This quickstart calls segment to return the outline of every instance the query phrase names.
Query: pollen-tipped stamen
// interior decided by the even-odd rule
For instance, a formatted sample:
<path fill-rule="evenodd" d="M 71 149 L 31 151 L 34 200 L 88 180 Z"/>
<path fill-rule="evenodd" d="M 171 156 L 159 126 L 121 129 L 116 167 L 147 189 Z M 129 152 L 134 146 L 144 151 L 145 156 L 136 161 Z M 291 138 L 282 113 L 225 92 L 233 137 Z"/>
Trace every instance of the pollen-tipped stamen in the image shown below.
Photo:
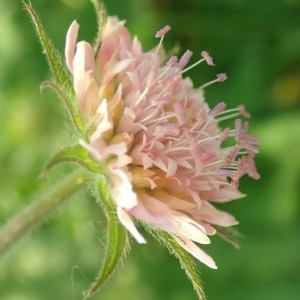
<path fill-rule="evenodd" d="M 168 25 L 166 26 L 160 30 L 158 31 L 157 32 L 155 36 L 156 38 L 160 38 L 160 41 L 157 47 L 155 54 L 157 54 L 162 44 L 164 37 L 167 32 L 171 30 L 171 27 Z"/>
<path fill-rule="evenodd" d="M 222 73 L 223 74 L 218 74 L 217 77 L 217 79 L 211 81 L 204 84 L 197 89 L 202 90 L 207 87 L 217 82 L 222 82 L 226 80 L 227 78 L 226 74 Z"/>

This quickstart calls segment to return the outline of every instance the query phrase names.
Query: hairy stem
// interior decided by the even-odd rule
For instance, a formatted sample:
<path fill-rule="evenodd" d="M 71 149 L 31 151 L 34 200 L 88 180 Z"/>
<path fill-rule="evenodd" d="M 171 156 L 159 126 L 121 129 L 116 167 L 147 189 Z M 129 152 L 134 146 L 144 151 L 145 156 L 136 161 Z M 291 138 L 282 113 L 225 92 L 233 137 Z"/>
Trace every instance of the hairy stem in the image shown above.
<path fill-rule="evenodd" d="M 32 229 L 37 226 L 45 220 L 49 214 L 53 212 L 56 208 L 62 204 L 72 195 L 87 185 L 90 173 L 83 169 L 81 169 L 76 171 L 54 186 L 45 194 L 41 196 L 5 224 L 0 230 L 0 255 L 3 254 L 21 238 Z"/>

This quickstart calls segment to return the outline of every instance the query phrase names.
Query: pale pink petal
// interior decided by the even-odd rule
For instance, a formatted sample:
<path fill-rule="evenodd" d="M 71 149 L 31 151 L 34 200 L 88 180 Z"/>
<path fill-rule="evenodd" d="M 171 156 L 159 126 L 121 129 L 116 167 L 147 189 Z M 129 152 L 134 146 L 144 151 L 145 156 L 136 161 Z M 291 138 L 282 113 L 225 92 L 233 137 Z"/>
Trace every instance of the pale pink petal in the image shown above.
<path fill-rule="evenodd" d="M 152 195 L 158 199 L 160 201 L 164 203 L 173 210 L 181 211 L 188 211 L 191 209 L 192 209 L 196 208 L 196 204 L 189 201 L 182 200 L 182 199 L 170 194 L 166 191 L 161 189 L 157 189 L 152 192 Z"/>
<path fill-rule="evenodd" d="M 94 116 L 101 102 L 99 95 L 97 83 L 96 83 L 95 79 L 91 78 L 89 81 L 87 78 L 87 86 L 81 91 L 85 94 L 81 94 L 78 100 L 79 101 L 79 105 L 83 113 L 86 117 L 90 117 Z"/>
<path fill-rule="evenodd" d="M 146 243 L 146 241 L 143 236 L 139 233 L 129 215 L 124 209 L 118 206 L 117 209 L 117 214 L 120 221 L 123 225 L 132 235 L 137 241 L 138 243 L 142 244 Z"/>
<path fill-rule="evenodd" d="M 129 210 L 137 205 L 138 199 L 137 201 L 137 196 L 133 189 L 131 182 L 130 173 L 124 168 L 120 167 L 115 169 L 113 165 L 109 165 L 109 174 L 112 181 L 113 185 L 111 189 L 111 196 L 117 205 L 126 209 Z M 117 165 L 121 165 L 130 162 L 129 157 L 125 155 L 117 158 Z M 126 197 L 123 196 L 126 195 Z"/>
<path fill-rule="evenodd" d="M 173 159 L 169 158 L 168 159 L 168 164 L 167 177 L 173 176 L 176 173 L 177 169 L 177 164 Z"/>
<path fill-rule="evenodd" d="M 75 77 L 75 71 L 79 74 L 83 74 L 89 71 L 95 72 L 95 67 L 94 54 L 91 45 L 86 42 L 82 41 L 78 43 L 77 44 L 76 53 L 74 57 L 73 63 L 73 67 L 74 75 Z M 94 73 L 90 76 L 94 77 Z"/>
<path fill-rule="evenodd" d="M 174 220 L 178 221 L 180 223 L 180 227 L 177 232 L 177 234 L 184 236 L 196 242 L 203 244 L 209 244 L 210 240 L 207 236 L 205 232 L 205 228 L 198 223 L 187 217 L 181 214 L 177 213 L 176 215 L 174 214 L 173 216 Z"/>
<path fill-rule="evenodd" d="M 223 211 L 218 210 L 212 206 L 209 202 L 205 201 L 204 200 L 201 209 L 197 214 L 203 221 L 214 224 L 226 227 L 238 224 L 238 223 L 234 217 L 228 213 Z"/>
<path fill-rule="evenodd" d="M 191 224 L 187 222 L 181 222 L 181 227 L 177 232 L 177 233 L 186 237 L 192 240 L 201 244 L 210 244 L 210 240 L 207 236 L 206 234 L 205 234 L 200 230 Z"/>
<path fill-rule="evenodd" d="M 213 259 L 207 254 L 193 243 L 192 241 L 187 238 L 183 236 L 177 236 L 179 237 L 175 237 L 175 238 L 179 244 L 181 246 L 187 251 L 191 254 L 197 259 L 209 267 L 213 269 L 217 269 L 217 267 Z"/>
<path fill-rule="evenodd" d="M 104 87 L 109 83 L 114 76 L 123 71 L 136 59 L 125 59 L 115 64 L 106 72 L 104 77 L 102 83 Z"/>
<path fill-rule="evenodd" d="M 77 45 L 77 49 L 73 61 L 73 67 L 74 83 L 73 83 L 76 94 L 79 98 L 82 98 L 85 94 L 91 78 L 95 78 L 95 66 L 93 52 L 91 45 L 85 42 L 79 42 Z M 81 99 L 81 101 L 85 101 Z"/>
<path fill-rule="evenodd" d="M 103 40 L 104 40 L 109 36 L 115 33 L 119 33 L 118 32 L 123 25 L 127 22 L 125 20 L 121 21 L 115 16 L 109 16 L 107 19 L 107 21 L 103 30 Z"/>
<path fill-rule="evenodd" d="M 113 126 L 112 122 L 108 120 L 108 107 L 106 99 L 103 99 L 97 110 L 97 112 L 101 119 L 97 122 L 99 122 L 97 127 L 94 133 L 92 134 L 91 139 L 91 143 L 93 143 L 97 140 L 100 139 L 105 132 L 113 127 Z"/>
<path fill-rule="evenodd" d="M 231 188 L 224 188 L 217 190 L 213 190 L 209 192 L 208 191 L 208 196 L 207 200 L 213 201 L 216 202 L 226 202 L 237 199 L 245 197 L 246 195 L 230 187 Z"/>
<path fill-rule="evenodd" d="M 137 90 L 139 89 L 140 84 L 139 80 L 139 76 L 134 72 L 126 72 L 127 75 L 131 81 L 131 84 L 132 82 L 134 88 Z"/>
<path fill-rule="evenodd" d="M 136 38 L 138 37 L 134 37 L 133 39 L 131 52 L 132 52 L 134 56 L 140 55 L 142 52 L 142 46 L 138 39 Z"/>
<path fill-rule="evenodd" d="M 76 42 L 78 34 L 79 26 L 76 20 L 74 21 L 73 21 L 68 30 L 66 38 L 65 51 L 65 57 L 67 66 L 72 73 L 73 73 L 73 58 L 74 60 Z"/>
<path fill-rule="evenodd" d="M 211 226 L 210 224 L 199 221 L 196 223 L 200 224 L 204 228 L 207 235 L 214 235 L 216 233 L 216 229 Z"/>

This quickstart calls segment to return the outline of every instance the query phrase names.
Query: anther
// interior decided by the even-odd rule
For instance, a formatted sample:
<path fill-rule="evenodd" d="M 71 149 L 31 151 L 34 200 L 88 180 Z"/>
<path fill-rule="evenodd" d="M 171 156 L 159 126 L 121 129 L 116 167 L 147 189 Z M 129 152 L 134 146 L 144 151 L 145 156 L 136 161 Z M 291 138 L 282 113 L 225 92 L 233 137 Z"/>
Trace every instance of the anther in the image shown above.
<path fill-rule="evenodd" d="M 158 31 L 157 32 L 155 36 L 157 38 L 162 38 L 167 32 L 171 30 L 171 27 L 168 25 L 166 26 L 160 30 Z"/>
<path fill-rule="evenodd" d="M 251 117 L 250 113 L 247 112 L 244 105 L 239 105 L 238 108 L 240 115 L 244 116 L 245 118 L 249 118 Z"/>
<path fill-rule="evenodd" d="M 222 144 L 224 140 L 227 140 L 225 139 L 229 136 L 230 132 L 230 128 L 228 127 L 224 129 L 220 135 L 218 139 L 219 144 Z"/>
<path fill-rule="evenodd" d="M 215 64 L 214 65 L 213 60 L 212 58 L 209 54 L 208 52 L 204 51 L 203 52 L 202 50 L 201 55 L 207 63 L 209 65 L 214 66 Z"/>
<path fill-rule="evenodd" d="M 224 73 L 220 73 L 222 74 L 217 74 L 218 81 L 221 82 L 225 81 L 227 79 L 227 75 Z"/>
<path fill-rule="evenodd" d="M 180 59 L 177 65 L 177 66 L 179 69 L 183 69 L 188 63 L 190 59 L 193 54 L 191 51 L 187 50 Z"/>
<path fill-rule="evenodd" d="M 226 106 L 227 105 L 223 102 L 222 102 L 218 104 L 209 112 L 209 115 L 212 117 L 214 117 L 225 110 Z"/>

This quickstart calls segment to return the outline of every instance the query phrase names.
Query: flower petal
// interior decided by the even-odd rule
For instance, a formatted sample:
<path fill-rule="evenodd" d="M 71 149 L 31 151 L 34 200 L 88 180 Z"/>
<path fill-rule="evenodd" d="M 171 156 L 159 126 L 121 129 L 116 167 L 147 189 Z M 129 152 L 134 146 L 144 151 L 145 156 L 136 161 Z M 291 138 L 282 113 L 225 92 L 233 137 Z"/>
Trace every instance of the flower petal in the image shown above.
<path fill-rule="evenodd" d="M 192 241 L 187 238 L 183 236 L 176 237 L 175 235 L 175 238 L 180 245 L 187 251 L 200 261 L 209 267 L 215 269 L 217 269 L 217 267 L 214 261 L 211 257 L 198 247 Z"/>
<path fill-rule="evenodd" d="M 120 221 L 127 229 L 133 236 L 137 241 L 138 243 L 142 244 L 146 243 L 146 241 L 143 236 L 139 233 L 129 215 L 124 209 L 118 206 L 117 209 L 117 214 Z"/>
<path fill-rule="evenodd" d="M 73 58 L 74 60 L 76 42 L 78 34 L 79 26 L 76 20 L 74 21 L 73 21 L 68 30 L 66 38 L 65 51 L 65 57 L 67 66 L 72 73 L 73 73 Z"/>

